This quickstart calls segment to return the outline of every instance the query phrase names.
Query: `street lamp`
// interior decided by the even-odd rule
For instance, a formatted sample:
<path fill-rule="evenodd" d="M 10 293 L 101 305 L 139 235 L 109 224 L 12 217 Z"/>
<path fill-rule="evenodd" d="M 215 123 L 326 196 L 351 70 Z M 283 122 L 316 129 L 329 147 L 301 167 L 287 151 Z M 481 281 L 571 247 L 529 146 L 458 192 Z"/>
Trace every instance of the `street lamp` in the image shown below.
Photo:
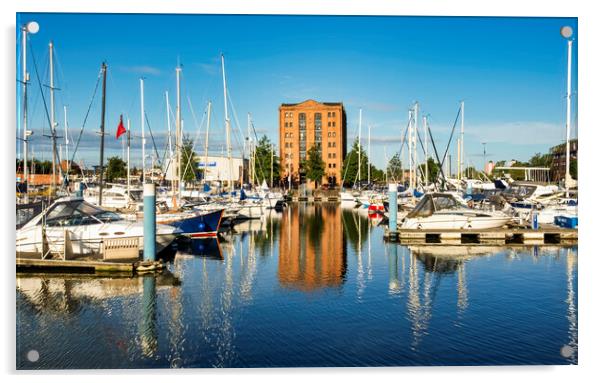
<path fill-rule="evenodd" d="M 566 114 L 566 145 L 565 168 L 565 189 L 566 197 L 569 198 L 570 161 L 570 140 L 571 118 L 571 74 L 572 52 L 572 44 L 573 40 L 571 38 L 573 34 L 573 29 L 569 26 L 563 26 L 560 31 L 563 38 L 567 39 L 568 48 L 567 59 L 567 91 Z"/>
<path fill-rule="evenodd" d="M 39 24 L 33 20 L 21 26 L 22 38 L 22 76 L 23 98 L 23 173 L 25 185 L 25 200 L 27 203 L 28 164 L 27 164 L 28 150 L 27 152 L 28 144 L 27 146 L 28 137 L 33 133 L 27 130 L 27 85 L 29 78 L 26 62 L 27 56 L 26 52 L 27 46 L 27 33 L 36 34 L 39 30 Z"/>

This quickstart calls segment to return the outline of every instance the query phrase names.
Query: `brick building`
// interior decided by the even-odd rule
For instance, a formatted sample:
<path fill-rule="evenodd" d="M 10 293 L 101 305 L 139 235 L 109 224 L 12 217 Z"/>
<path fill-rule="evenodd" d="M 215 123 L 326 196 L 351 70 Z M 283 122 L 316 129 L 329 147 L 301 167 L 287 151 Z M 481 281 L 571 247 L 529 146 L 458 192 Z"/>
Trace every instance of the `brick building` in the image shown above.
<path fill-rule="evenodd" d="M 552 161 L 550 170 L 552 182 L 557 182 L 565 179 L 565 175 L 566 167 L 566 143 L 551 148 L 550 152 L 552 156 Z M 577 161 L 578 155 L 578 139 L 572 139 L 569 144 L 570 156 L 571 161 Z"/>
<path fill-rule="evenodd" d="M 305 182 L 305 176 L 300 168 L 301 162 L 307 158 L 307 153 L 312 146 L 316 145 L 321 152 L 322 158 L 326 165 L 325 170 L 326 174 L 322 181 L 323 184 L 328 183 L 334 185 L 339 185 L 341 177 L 341 170 L 346 150 L 346 113 L 342 103 L 333 103 L 329 102 L 321 103 L 314 100 L 307 100 L 296 104 L 282 104 L 279 108 L 279 141 L 282 176 L 287 179 L 290 173 L 293 183 Z"/>

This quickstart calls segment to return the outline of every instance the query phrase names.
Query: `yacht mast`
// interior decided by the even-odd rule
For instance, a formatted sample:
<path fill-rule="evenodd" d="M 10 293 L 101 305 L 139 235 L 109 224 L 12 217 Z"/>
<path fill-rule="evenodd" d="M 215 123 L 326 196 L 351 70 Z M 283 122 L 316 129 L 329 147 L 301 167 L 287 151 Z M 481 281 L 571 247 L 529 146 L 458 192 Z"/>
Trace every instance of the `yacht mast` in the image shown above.
<path fill-rule="evenodd" d="M 178 65 L 176 68 L 176 133 L 175 137 L 176 159 L 176 183 L 177 187 L 178 199 L 181 198 L 181 182 L 182 178 L 181 169 L 181 156 L 182 134 L 181 102 L 181 98 L 180 79 L 181 68 L 178 63 Z M 174 203 L 174 207 L 178 207 L 176 203 Z"/>
<path fill-rule="evenodd" d="M 100 152 L 100 167 L 99 188 L 99 192 L 98 205 L 102 206 L 103 179 L 104 157 L 104 139 L 105 123 L 106 101 L 106 79 L 107 65 L 103 61 L 101 68 L 103 78 L 102 91 L 101 121 L 100 130 L 101 139 Z"/>
<path fill-rule="evenodd" d="M 234 189 L 233 187 L 232 176 L 232 159 L 231 154 L 230 131 L 230 122 L 228 114 L 227 99 L 227 93 L 226 80 L 224 59 L 224 55 L 222 53 L 221 57 L 222 71 L 223 85 L 225 121 L 226 129 L 226 138 L 227 152 L 229 171 L 228 180 L 229 186 L 231 193 Z"/>
<path fill-rule="evenodd" d="M 429 180 L 428 161 L 428 141 L 427 136 L 428 138 L 427 125 L 427 116 L 423 116 L 424 137 L 426 138 L 424 139 L 425 145 L 424 149 L 425 157 L 425 184 L 424 182 L 425 190 L 427 186 L 428 187 Z"/>
<path fill-rule="evenodd" d="M 127 149 L 126 153 L 127 161 L 127 187 L 128 199 L 130 196 L 130 145 L 130 120 L 128 117 L 127 122 Z"/>
<path fill-rule="evenodd" d="M 460 179 L 461 179 L 463 171 L 464 171 L 464 101 L 461 101 L 461 124 L 460 145 Z"/>
<path fill-rule="evenodd" d="M 209 131 L 211 115 L 211 110 L 212 104 L 210 100 L 208 103 L 207 121 L 205 139 L 205 153 L 204 170 L 203 179 L 204 177 L 206 183 L 207 178 L 208 158 L 208 149 L 209 135 Z"/>
<path fill-rule="evenodd" d="M 53 44 L 51 40 L 49 43 L 49 62 L 50 88 L 50 116 L 51 124 L 50 131 L 51 129 L 52 147 L 52 189 L 54 193 L 56 189 L 56 175 L 57 157 L 56 128 L 57 124 L 55 120 L 55 113 L 54 82 L 54 76 L 53 53 Z"/>
<path fill-rule="evenodd" d="M 145 162 L 145 136 L 144 113 L 144 80 L 142 77 L 139 79 L 140 83 L 140 116 L 141 128 L 142 150 L 142 169 L 143 185 L 146 181 Z"/>
<path fill-rule="evenodd" d="M 359 114 L 359 124 L 358 145 L 358 180 L 361 187 L 361 140 L 362 120 L 362 110 L 360 107 Z"/>
<path fill-rule="evenodd" d="M 370 184 L 371 178 L 371 168 L 370 164 L 371 158 L 371 125 L 368 125 L 368 157 L 367 161 L 368 169 L 368 184 Z"/>
<path fill-rule="evenodd" d="M 68 126 L 67 111 L 67 107 L 68 106 L 64 105 L 64 115 L 65 143 L 65 150 L 66 168 L 67 178 L 70 170 L 70 164 L 68 148 L 69 143 L 68 134 Z"/>
<path fill-rule="evenodd" d="M 565 170 L 565 195 L 567 199 L 569 196 L 569 191 L 570 167 L 570 143 L 571 121 L 571 80 L 572 48 L 572 40 L 568 39 L 568 56 L 567 79 L 567 95 L 566 118 L 566 137 Z"/>

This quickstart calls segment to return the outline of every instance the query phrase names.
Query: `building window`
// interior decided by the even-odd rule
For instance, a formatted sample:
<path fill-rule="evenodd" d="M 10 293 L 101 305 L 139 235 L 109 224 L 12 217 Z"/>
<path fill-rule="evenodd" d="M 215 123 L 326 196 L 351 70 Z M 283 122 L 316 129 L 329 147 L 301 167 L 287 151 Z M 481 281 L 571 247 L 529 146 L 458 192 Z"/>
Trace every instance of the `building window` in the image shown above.
<path fill-rule="evenodd" d="M 322 146 L 321 147 L 322 135 L 322 114 L 320 113 L 315 113 L 314 116 L 314 141 L 316 144 L 316 149 L 317 147 L 319 153 L 321 154 L 321 150 Z"/>
<path fill-rule="evenodd" d="M 332 132 L 332 137 L 336 137 L 336 132 Z"/>
<path fill-rule="evenodd" d="M 306 114 L 304 113 L 299 113 L 298 117 L 299 125 L 299 148 L 300 160 L 305 160 L 306 146 Z"/>
<path fill-rule="evenodd" d="M 336 142 L 332 142 L 332 147 L 336 147 Z"/>
<path fill-rule="evenodd" d="M 332 127 L 335 127 L 336 125 L 336 121 L 332 121 Z"/>

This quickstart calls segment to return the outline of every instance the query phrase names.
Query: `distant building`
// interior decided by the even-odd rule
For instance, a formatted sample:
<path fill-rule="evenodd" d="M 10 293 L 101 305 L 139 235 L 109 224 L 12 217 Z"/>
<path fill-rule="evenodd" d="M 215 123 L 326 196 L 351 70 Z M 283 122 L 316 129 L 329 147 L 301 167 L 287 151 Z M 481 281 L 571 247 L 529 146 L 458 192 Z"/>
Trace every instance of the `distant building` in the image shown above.
<path fill-rule="evenodd" d="M 308 100 L 295 104 L 282 104 L 279 108 L 279 135 L 280 159 L 282 170 L 282 177 L 287 178 L 290 174 L 293 182 L 301 183 L 306 181 L 305 175 L 299 165 L 307 158 L 307 153 L 312 146 L 317 146 L 321 153 L 323 161 L 326 165 L 325 170 L 326 174 L 322 181 L 323 184 L 328 183 L 335 185 L 340 183 L 342 165 L 346 151 L 346 113 L 342 103 L 320 102 L 313 100 Z"/>
<path fill-rule="evenodd" d="M 205 155 L 197 155 L 196 158 L 198 165 L 198 169 L 202 171 L 206 169 L 207 173 L 204 177 L 205 180 L 210 181 L 227 181 L 231 180 L 236 183 L 246 180 L 246 174 L 248 167 L 248 159 L 245 159 L 232 157 L 232 169 L 230 174 L 230 167 L 228 158 L 224 156 L 208 156 L 205 164 Z M 244 180 L 240 178 L 244 176 Z"/>
<path fill-rule="evenodd" d="M 552 162 L 550 170 L 551 172 L 551 178 L 554 183 L 565 179 L 566 164 L 566 143 L 564 143 L 553 147 L 550 149 L 550 153 L 552 156 Z M 578 139 L 574 139 L 569 142 L 570 156 L 571 161 L 576 161 L 578 157 Z"/>

